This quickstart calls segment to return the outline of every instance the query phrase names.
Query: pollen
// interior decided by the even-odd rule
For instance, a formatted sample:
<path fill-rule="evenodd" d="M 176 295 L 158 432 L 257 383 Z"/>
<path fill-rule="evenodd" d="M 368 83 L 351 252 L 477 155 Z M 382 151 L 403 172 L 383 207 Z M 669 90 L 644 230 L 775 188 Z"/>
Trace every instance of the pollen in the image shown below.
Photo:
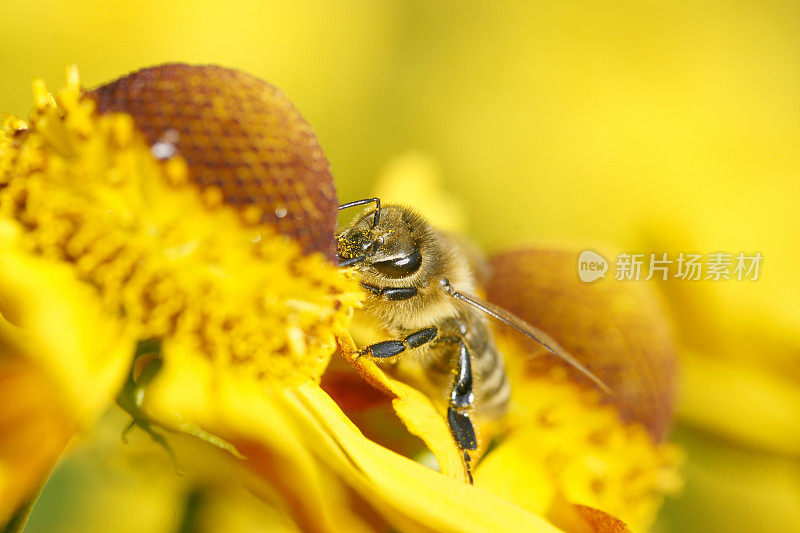
<path fill-rule="evenodd" d="M 292 226 L 285 228 L 255 214 L 276 212 L 247 209 L 245 217 L 231 199 L 233 185 L 226 183 L 197 187 L 207 170 L 181 153 L 195 154 L 190 137 L 181 131 L 176 152 L 164 160 L 156 156 L 136 114 L 111 111 L 98 113 L 96 100 L 82 91 L 76 72 L 70 72 L 67 87 L 53 99 L 39 81 L 35 85 L 35 106 L 29 124 L 14 118 L 5 119 L 0 137 L 0 218 L 15 222 L 20 247 L 30 254 L 71 266 L 77 279 L 93 287 L 108 313 L 132 328 L 140 338 L 176 339 L 221 367 L 274 383 L 290 383 L 302 378 L 319 379 L 335 347 L 333 332 L 345 326 L 360 296 L 357 287 L 330 262 L 327 247 L 334 245 L 331 227 L 296 209 L 300 201 L 290 203 L 268 191 L 252 191 L 258 204 L 288 205 Z M 289 146 L 293 137 L 279 128 L 271 133 L 271 143 Z M 215 109 L 230 109 L 233 93 L 217 93 Z M 218 170 L 225 168 L 235 154 L 223 154 Z M 232 142 L 221 130 L 218 146 Z M 210 133 L 215 124 L 204 110 Z M 283 179 L 268 173 L 273 185 Z M 322 186 L 323 191 L 333 190 L 332 181 Z M 111 95 L 100 98 L 110 108 Z M 335 200 L 329 217 L 335 221 Z M 298 233 L 299 220 L 307 225 Z M 321 213 L 325 206 L 312 202 Z"/>

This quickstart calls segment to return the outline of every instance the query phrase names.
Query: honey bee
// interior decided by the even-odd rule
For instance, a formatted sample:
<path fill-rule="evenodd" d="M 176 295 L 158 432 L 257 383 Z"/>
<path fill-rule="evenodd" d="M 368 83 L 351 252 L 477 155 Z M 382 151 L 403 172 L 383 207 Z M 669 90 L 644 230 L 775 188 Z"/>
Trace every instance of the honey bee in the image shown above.
<path fill-rule="evenodd" d="M 336 236 L 339 266 L 355 268 L 359 272 L 362 286 L 368 293 L 362 312 L 393 338 L 370 344 L 359 350 L 359 355 L 372 359 L 397 375 L 416 375 L 415 385 L 425 392 L 444 413 L 454 442 L 462 453 L 469 482 L 472 483 L 470 452 L 477 450 L 476 419 L 497 420 L 505 413 L 511 393 L 503 357 L 496 347 L 487 317 L 493 317 L 539 343 L 551 353 L 575 367 L 607 392 L 607 386 L 543 332 L 507 311 L 475 296 L 477 263 L 461 241 L 438 229 L 411 208 L 393 204 L 382 206 L 378 197 L 342 204 L 340 210 L 361 205 L 376 204 Z"/>

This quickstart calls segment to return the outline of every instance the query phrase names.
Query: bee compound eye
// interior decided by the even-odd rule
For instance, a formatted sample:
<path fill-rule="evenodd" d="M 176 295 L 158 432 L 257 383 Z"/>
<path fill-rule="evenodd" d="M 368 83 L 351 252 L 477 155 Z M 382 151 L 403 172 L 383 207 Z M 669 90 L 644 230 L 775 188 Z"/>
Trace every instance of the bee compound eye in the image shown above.
<path fill-rule="evenodd" d="M 403 257 L 390 260 L 374 262 L 372 265 L 379 273 L 387 277 L 394 278 L 401 278 L 409 276 L 416 272 L 422 264 L 422 257 L 418 249 L 413 252 Z"/>

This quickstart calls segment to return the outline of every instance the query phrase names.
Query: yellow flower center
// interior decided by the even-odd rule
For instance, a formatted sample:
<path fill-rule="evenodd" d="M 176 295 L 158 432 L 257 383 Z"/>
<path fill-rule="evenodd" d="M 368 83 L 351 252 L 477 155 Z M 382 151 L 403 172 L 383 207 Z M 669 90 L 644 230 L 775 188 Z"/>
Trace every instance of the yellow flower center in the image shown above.
<path fill-rule="evenodd" d="M 35 87 L 36 107 L 29 126 L 16 119 L 7 119 L 0 139 L 0 218 L 15 220 L 21 232 L 20 245 L 29 253 L 70 265 L 78 279 L 93 286 L 108 312 L 133 326 L 140 338 L 177 338 L 214 362 L 272 382 L 290 382 L 304 376 L 319 379 L 334 348 L 333 331 L 343 326 L 360 295 L 357 288 L 320 254 L 304 255 L 296 242 L 248 216 L 247 210 L 235 211 L 220 200 L 213 187 L 201 191 L 189 181 L 186 163 L 177 155 L 158 162 L 127 114 L 96 115 L 94 102 L 83 95 L 75 73 L 55 101 L 38 82 Z"/>

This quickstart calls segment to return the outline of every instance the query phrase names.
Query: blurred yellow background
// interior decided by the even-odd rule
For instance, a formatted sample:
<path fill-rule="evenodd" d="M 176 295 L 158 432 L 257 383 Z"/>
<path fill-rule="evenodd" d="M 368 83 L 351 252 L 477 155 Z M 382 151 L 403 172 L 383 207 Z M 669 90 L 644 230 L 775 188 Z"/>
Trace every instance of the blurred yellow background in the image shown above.
<path fill-rule="evenodd" d="M 144 66 L 170 61 L 219 64 L 250 72 L 281 87 L 313 126 L 330 161 L 342 201 L 365 197 L 389 163 L 410 152 L 425 154 L 437 167 L 445 188 L 467 209 L 471 236 L 489 250 L 524 243 L 557 243 L 641 253 L 761 253 L 764 257 L 759 281 L 673 282 L 663 287 L 675 314 L 687 367 L 677 439 L 687 448 L 687 486 L 682 496 L 667 504 L 658 527 L 662 531 L 786 531 L 800 522 L 800 257 L 800 5 L 796 2 L 594 2 L 504 3 L 405 1 L 210 2 L 205 0 L 112 2 L 92 0 L 15 2 L 0 2 L 0 111 L 25 116 L 32 105 L 30 81 L 40 75 L 53 90 L 63 85 L 65 65 L 77 62 L 84 84 L 91 87 Z"/>

